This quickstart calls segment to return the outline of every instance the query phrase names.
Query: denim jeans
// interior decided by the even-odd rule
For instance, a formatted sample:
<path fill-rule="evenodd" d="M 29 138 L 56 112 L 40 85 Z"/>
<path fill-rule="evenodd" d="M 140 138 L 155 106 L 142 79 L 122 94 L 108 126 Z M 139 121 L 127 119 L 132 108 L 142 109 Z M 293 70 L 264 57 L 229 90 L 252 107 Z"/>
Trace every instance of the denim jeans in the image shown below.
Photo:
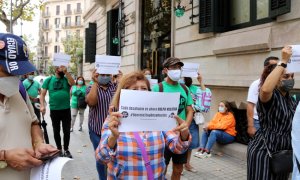
<path fill-rule="evenodd" d="M 210 151 L 216 141 L 222 144 L 226 144 L 230 143 L 234 141 L 235 137 L 230 135 L 227 133 L 221 130 L 214 130 L 210 131 L 204 131 L 202 134 L 200 146 L 200 148 L 203 148 Z"/>
<path fill-rule="evenodd" d="M 260 127 L 260 121 L 258 119 L 254 119 L 253 117 L 254 125 L 255 128 L 257 132 L 258 131 Z"/>
<path fill-rule="evenodd" d="M 96 161 L 96 168 L 98 172 L 99 180 L 105 180 L 107 179 L 106 170 L 106 165 L 100 162 Z M 89 130 L 90 139 L 93 145 L 95 151 L 98 146 L 101 138 L 101 137 L 91 130 Z"/>

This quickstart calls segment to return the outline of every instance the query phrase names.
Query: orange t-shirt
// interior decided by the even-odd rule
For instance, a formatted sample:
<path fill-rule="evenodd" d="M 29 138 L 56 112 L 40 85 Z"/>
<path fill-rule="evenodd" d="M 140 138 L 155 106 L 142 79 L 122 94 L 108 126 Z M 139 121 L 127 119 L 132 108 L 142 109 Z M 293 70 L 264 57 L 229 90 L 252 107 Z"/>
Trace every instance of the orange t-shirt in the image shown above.
<path fill-rule="evenodd" d="M 236 132 L 235 128 L 236 122 L 234 117 L 232 113 L 230 112 L 223 114 L 219 112 L 217 112 L 213 119 L 210 121 L 207 127 L 208 130 L 222 130 L 227 133 L 233 136 L 236 136 Z"/>

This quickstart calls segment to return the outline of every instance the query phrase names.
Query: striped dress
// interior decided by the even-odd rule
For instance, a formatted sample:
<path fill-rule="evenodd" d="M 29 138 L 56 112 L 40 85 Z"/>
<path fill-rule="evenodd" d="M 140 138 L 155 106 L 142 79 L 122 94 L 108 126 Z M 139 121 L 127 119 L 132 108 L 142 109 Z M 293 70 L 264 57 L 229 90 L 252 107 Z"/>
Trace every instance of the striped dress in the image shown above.
<path fill-rule="evenodd" d="M 291 142 L 291 133 L 292 121 L 295 111 L 296 107 L 296 103 L 294 99 L 288 94 L 286 96 L 282 96 L 278 89 L 274 89 L 272 97 L 267 103 L 262 103 L 259 99 L 257 105 L 257 109 L 260 121 L 261 127 L 257 132 L 253 140 L 249 142 L 247 153 L 247 174 L 248 180 L 285 180 L 289 178 L 289 173 L 276 175 L 271 172 L 269 165 L 269 161 L 270 159 L 267 153 L 263 138 L 265 138 L 268 146 L 271 152 L 275 152 L 281 150 L 288 150 L 292 149 Z"/>

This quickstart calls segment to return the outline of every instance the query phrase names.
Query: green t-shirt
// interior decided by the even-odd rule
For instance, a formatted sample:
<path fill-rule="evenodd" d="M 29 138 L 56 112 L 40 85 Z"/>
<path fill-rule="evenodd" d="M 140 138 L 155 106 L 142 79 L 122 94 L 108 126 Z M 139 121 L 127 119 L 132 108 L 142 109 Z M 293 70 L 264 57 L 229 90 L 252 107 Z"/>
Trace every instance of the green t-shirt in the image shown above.
<path fill-rule="evenodd" d="M 79 99 L 76 97 L 81 96 L 85 97 L 86 93 L 86 87 L 85 85 L 80 87 L 79 89 L 77 86 L 78 85 L 74 85 L 73 87 L 72 85 L 71 92 L 71 108 L 73 108 L 77 109 L 78 107 L 77 99 Z"/>
<path fill-rule="evenodd" d="M 169 84 L 165 81 L 162 82 L 163 88 L 163 92 L 180 92 L 180 102 L 178 110 L 178 116 L 184 120 L 186 120 L 186 108 L 187 106 L 191 106 L 193 104 L 193 100 L 191 96 L 190 91 L 187 86 L 188 94 L 186 94 L 186 92 L 178 82 L 176 85 L 173 85 Z M 159 85 L 157 84 L 153 86 L 152 91 L 157 92 L 159 92 Z"/>
<path fill-rule="evenodd" d="M 34 81 L 28 81 L 30 80 L 26 79 L 23 82 L 23 84 L 25 88 L 26 89 L 29 96 L 33 98 L 37 98 L 39 94 L 39 90 L 41 87 L 40 83 L 36 82 L 38 81 L 32 80 Z M 33 84 L 31 83 L 33 82 Z"/>
<path fill-rule="evenodd" d="M 58 78 L 55 76 L 51 76 L 45 80 L 42 86 L 43 89 L 47 89 L 49 92 L 49 98 L 50 110 L 60 110 L 69 109 L 70 107 L 70 86 L 68 82 L 67 78 Z"/>

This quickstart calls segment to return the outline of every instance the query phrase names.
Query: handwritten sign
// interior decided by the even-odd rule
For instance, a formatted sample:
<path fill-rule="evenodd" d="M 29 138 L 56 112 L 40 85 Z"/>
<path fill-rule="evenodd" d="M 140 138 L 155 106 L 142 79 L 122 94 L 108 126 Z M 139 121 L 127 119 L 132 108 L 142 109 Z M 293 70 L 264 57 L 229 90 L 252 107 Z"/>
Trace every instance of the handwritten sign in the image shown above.
<path fill-rule="evenodd" d="M 146 91 L 126 90 L 122 89 L 121 92 L 119 110 L 123 116 L 120 121 L 121 121 L 121 125 L 119 127 L 119 132 L 149 131 L 167 131 L 173 129 L 176 125 L 176 120 L 173 115 L 177 115 L 178 108 L 180 96 L 180 93 L 172 93 L 154 92 Z"/>
<path fill-rule="evenodd" d="M 184 63 L 184 66 L 182 68 L 182 72 L 181 77 L 198 77 L 198 74 L 199 64 L 195 63 Z"/>
<path fill-rule="evenodd" d="M 121 56 L 110 56 L 100 55 L 96 55 L 96 57 L 95 68 L 97 69 L 97 73 L 102 74 L 118 74 L 120 69 L 121 60 Z"/>
<path fill-rule="evenodd" d="M 292 72 L 300 72 L 300 45 L 291 45 L 292 49 L 292 55 L 290 60 L 287 65 L 287 72 L 291 73 Z"/>
<path fill-rule="evenodd" d="M 63 66 L 67 67 L 68 66 L 71 59 L 71 56 L 66 54 L 60 53 L 55 53 L 53 57 L 53 66 Z"/>

